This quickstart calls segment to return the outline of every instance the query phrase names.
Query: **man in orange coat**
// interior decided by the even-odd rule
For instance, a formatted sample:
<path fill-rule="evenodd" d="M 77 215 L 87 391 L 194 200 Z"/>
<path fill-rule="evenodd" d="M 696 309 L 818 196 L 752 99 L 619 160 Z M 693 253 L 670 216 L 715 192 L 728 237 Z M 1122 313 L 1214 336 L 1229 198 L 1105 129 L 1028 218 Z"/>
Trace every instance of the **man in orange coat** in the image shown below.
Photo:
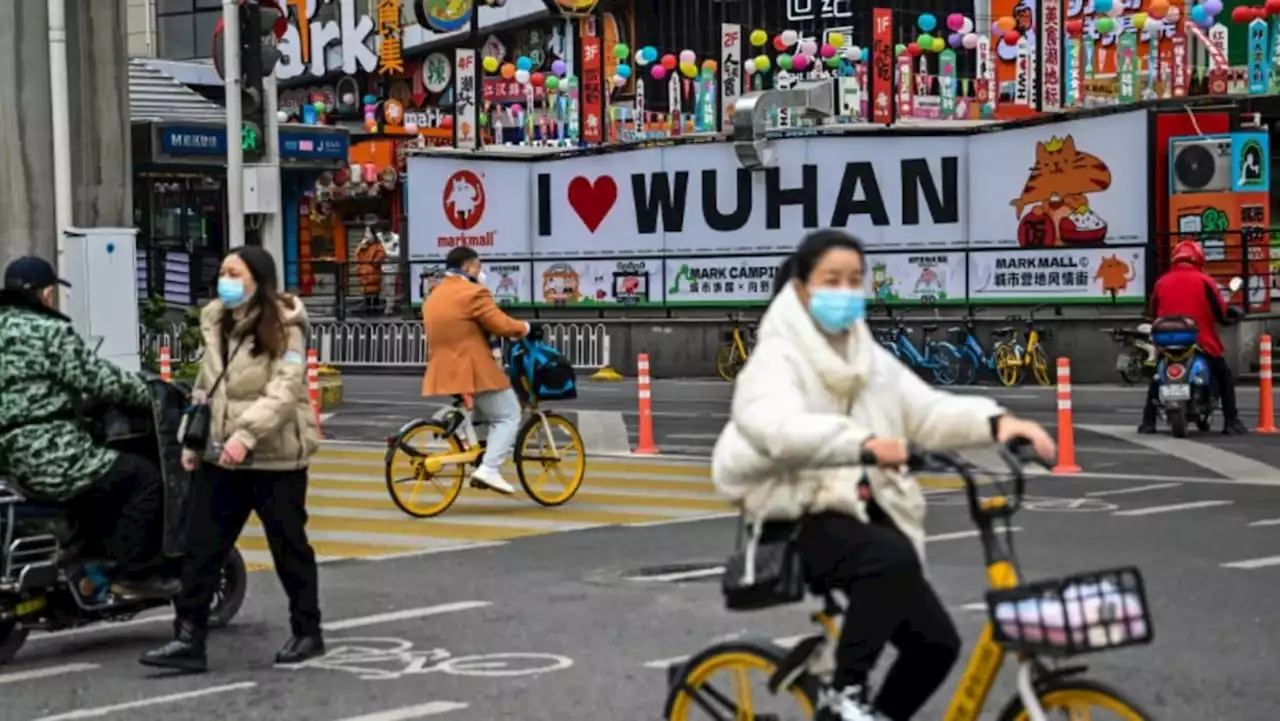
<path fill-rule="evenodd" d="M 423 320 L 428 354 L 427 369 L 422 392 L 424 396 L 472 395 L 476 413 L 490 421 L 486 452 L 479 467 L 472 475 L 472 482 L 502 493 L 512 494 L 516 489 L 502 477 L 501 468 L 514 445 L 521 421 L 521 406 L 506 373 L 491 351 L 488 335 L 510 338 L 524 338 L 529 332 L 530 324 L 512 318 L 498 308 L 483 280 L 480 259 L 475 250 L 465 246 L 453 249 L 446 257 L 446 275 L 423 303 Z"/>

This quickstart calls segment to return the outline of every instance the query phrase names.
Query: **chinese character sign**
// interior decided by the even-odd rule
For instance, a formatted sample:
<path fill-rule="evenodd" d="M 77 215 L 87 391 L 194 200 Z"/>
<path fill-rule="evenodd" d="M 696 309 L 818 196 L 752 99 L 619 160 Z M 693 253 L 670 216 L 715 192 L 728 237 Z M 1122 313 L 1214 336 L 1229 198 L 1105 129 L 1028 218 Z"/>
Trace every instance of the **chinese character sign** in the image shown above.
<path fill-rule="evenodd" d="M 787 19 L 791 22 L 797 22 L 848 18 L 853 17 L 852 0 L 786 0 Z"/>
<path fill-rule="evenodd" d="M 475 50 L 459 48 L 455 50 L 456 63 L 455 68 L 455 116 L 454 120 L 455 146 L 459 148 L 472 149 L 479 149 L 479 132 L 475 125 L 477 101 L 477 79 Z"/>
<path fill-rule="evenodd" d="M 873 12 L 873 53 L 874 73 L 872 79 L 871 97 L 873 121 L 877 124 L 888 125 L 892 123 L 892 103 L 895 60 L 893 53 L 893 18 L 891 9 L 875 8 Z"/>
<path fill-rule="evenodd" d="M 1042 49 L 1040 64 L 1041 79 L 1040 84 L 1040 109 L 1044 112 L 1056 112 L 1062 109 L 1063 84 L 1061 75 L 1063 58 L 1062 43 L 1064 31 L 1061 0 L 1043 0 L 1040 44 Z"/>
<path fill-rule="evenodd" d="M 404 75 L 404 62 L 402 54 L 401 25 L 402 0 L 379 0 L 377 6 L 379 45 L 379 74 Z"/>
<path fill-rule="evenodd" d="M 604 135 L 603 122 L 603 57 L 601 41 L 599 37 L 583 37 L 581 41 L 582 47 L 582 64 L 580 88 L 582 107 L 582 138 L 587 144 L 598 144 L 603 142 Z"/>
<path fill-rule="evenodd" d="M 741 82 L 742 62 L 742 32 L 740 24 L 722 24 L 720 69 L 722 74 L 720 89 L 722 126 L 724 132 L 731 132 L 732 128 L 731 116 L 733 104 L 742 92 Z"/>

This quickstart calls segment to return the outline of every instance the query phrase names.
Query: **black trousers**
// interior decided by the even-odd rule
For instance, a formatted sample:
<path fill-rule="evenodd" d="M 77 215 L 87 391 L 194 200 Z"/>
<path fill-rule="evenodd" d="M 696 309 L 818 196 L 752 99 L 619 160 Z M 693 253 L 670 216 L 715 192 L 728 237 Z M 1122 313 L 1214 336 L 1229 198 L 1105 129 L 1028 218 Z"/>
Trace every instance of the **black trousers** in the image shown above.
<path fill-rule="evenodd" d="M 156 465 L 144 457 L 120 452 L 118 459 L 96 483 L 71 501 L 69 505 L 79 527 L 80 535 L 89 545 L 117 564 L 115 575 L 124 580 L 139 579 L 155 572 L 162 540 L 163 516 L 163 479 Z"/>
<path fill-rule="evenodd" d="M 1238 419 L 1238 409 L 1235 393 L 1234 379 L 1230 368 L 1224 358 L 1205 355 L 1205 360 L 1213 376 L 1221 404 L 1224 422 L 1229 423 Z M 1159 384 L 1158 378 L 1153 378 L 1149 386 L 1147 398 L 1147 406 L 1144 412 L 1144 420 L 1154 420 L 1156 408 L 1159 402 L 1158 392 Z"/>
<path fill-rule="evenodd" d="M 206 464 L 196 475 L 189 532 L 189 555 L 183 571 L 183 592 L 174 604 L 178 617 L 202 630 L 207 626 L 209 610 L 224 562 L 236 543 L 251 512 L 256 512 L 262 522 L 277 573 L 289 600 L 291 630 L 295 636 L 319 634 L 321 625 L 316 558 L 305 531 L 307 515 L 304 509 L 308 482 L 307 469 L 294 471 L 230 470 Z"/>
<path fill-rule="evenodd" d="M 910 541 L 882 515 L 873 512 L 873 523 L 864 523 L 849 514 L 821 513 L 804 519 L 796 542 L 811 584 L 818 590 L 839 589 L 848 596 L 848 607 L 836 652 L 835 687 L 840 688 L 857 685 L 866 688 L 868 677 L 886 644 L 892 642 L 899 655 L 884 680 L 873 703 L 877 711 L 893 721 L 906 721 L 915 715 L 947 677 L 959 654 L 961 641 L 947 611 L 924 576 L 922 565 Z"/>

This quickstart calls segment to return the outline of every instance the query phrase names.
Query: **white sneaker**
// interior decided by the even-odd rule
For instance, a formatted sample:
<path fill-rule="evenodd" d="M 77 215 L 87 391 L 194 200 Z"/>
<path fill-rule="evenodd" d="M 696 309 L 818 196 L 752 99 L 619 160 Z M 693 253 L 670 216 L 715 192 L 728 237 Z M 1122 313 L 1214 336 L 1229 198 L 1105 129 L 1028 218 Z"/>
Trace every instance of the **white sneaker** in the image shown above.
<path fill-rule="evenodd" d="M 832 689 L 828 688 L 820 690 L 816 712 L 816 719 L 827 721 L 879 721 L 882 717 L 876 715 L 870 706 L 862 700 L 863 696 L 863 689 L 859 686 L 851 686 L 840 689 Z"/>
<path fill-rule="evenodd" d="M 484 488 L 508 495 L 514 494 L 516 490 L 509 482 L 504 479 L 500 472 L 483 466 L 476 469 L 471 476 L 471 485 L 474 487 Z"/>

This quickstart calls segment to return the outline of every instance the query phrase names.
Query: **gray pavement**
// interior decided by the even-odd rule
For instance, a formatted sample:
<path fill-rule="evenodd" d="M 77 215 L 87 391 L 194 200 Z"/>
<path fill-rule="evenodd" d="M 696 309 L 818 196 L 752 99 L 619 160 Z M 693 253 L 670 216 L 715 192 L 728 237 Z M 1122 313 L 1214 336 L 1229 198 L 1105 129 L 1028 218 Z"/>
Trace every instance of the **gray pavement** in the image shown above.
<path fill-rule="evenodd" d="M 735 526 L 710 486 L 705 460 L 591 457 L 580 494 L 562 508 L 537 508 L 525 498 L 501 499 L 469 491 L 442 516 L 414 521 L 392 507 L 383 480 L 381 438 L 423 410 L 416 379 L 350 376 L 345 406 L 324 425 L 329 442 L 312 467 L 311 536 L 323 561 L 321 583 L 330 654 L 296 670 L 272 668 L 270 660 L 288 632 L 283 600 L 259 528 L 250 527 L 241 545 L 254 569 L 249 598 L 237 622 L 213 638 L 214 670 L 201 677 L 163 677 L 135 664 L 137 653 L 165 639 L 169 626 L 163 615 L 32 640 L 12 664 L 0 668 L 0 721 L 119 719 L 153 721 L 217 718 L 324 721 L 495 720 L 627 721 L 659 718 L 667 688 L 663 668 L 728 633 L 790 639 L 810 631 L 806 606 L 735 615 L 723 610 L 714 574 L 683 581 L 639 582 L 622 578 L 630 570 L 676 563 L 720 563 L 730 550 Z M 1086 658 L 1092 677 L 1121 688 L 1158 718 L 1270 721 L 1280 700 L 1272 678 L 1280 641 L 1273 594 L 1280 584 L 1280 456 L 1275 436 L 1228 438 L 1206 433 L 1184 441 L 1133 435 L 1142 389 L 1076 387 L 1074 396 L 1081 476 L 1035 476 L 1015 536 L 1026 579 L 1135 564 L 1144 572 L 1155 625 L 1155 644 Z M 983 622 L 984 572 L 961 495 L 946 478 L 927 477 L 930 574 L 970 648 Z M 656 381 L 653 388 L 656 436 L 661 449 L 705 456 L 726 417 L 730 386 L 708 381 Z M 567 410 L 621 414 L 634 436 L 635 385 L 588 383 Z M 964 389 L 991 394 L 1016 412 L 1046 421 L 1055 419 L 1053 389 Z M 940 717 L 959 670 L 921 718 Z M 1012 692 L 1007 672 L 992 697 L 989 719 Z M 1257 413 L 1257 388 L 1240 390 L 1246 419 Z"/>
<path fill-rule="evenodd" d="M 377 562 L 334 562 L 321 568 L 330 655 L 299 669 L 273 669 L 269 660 L 287 632 L 283 598 L 271 574 L 253 574 L 249 603 L 237 623 L 213 639 L 214 670 L 203 677 L 159 677 L 132 662 L 138 652 L 165 639 L 168 623 L 154 622 L 34 640 L 14 664 L 0 671 L 1 717 L 7 720 L 116 718 L 150 721 L 216 718 L 386 721 L 432 717 L 460 721 L 504 719 L 658 719 L 666 689 L 663 668 L 724 634 L 751 633 L 779 639 L 809 632 L 804 606 L 731 615 L 722 609 L 714 578 L 668 583 L 642 583 L 621 579 L 621 572 L 647 566 L 723 559 L 732 540 L 732 520 L 710 520 L 641 528 L 607 528 L 535 537 L 497 546 Z M 1037 496 L 1073 500 L 1057 504 L 1041 501 L 1017 519 L 1019 555 L 1029 579 L 1132 563 L 1144 569 L 1156 630 L 1154 645 L 1090 657 L 1091 676 L 1123 689 L 1161 719 L 1272 720 L 1279 695 L 1272 681 L 1280 631 L 1272 620 L 1280 565 L 1239 566 L 1240 561 L 1280 555 L 1280 498 L 1272 488 L 1219 484 L 1155 485 L 1091 478 L 1039 478 L 1032 488 Z M 977 636 L 984 616 L 972 606 L 983 599 L 983 577 L 977 544 L 953 491 L 934 491 L 930 497 L 930 573 L 968 643 Z M 940 717 L 945 700 L 939 695 L 922 717 Z M 1012 692 L 1006 676 L 992 697 L 1002 701 Z"/>

